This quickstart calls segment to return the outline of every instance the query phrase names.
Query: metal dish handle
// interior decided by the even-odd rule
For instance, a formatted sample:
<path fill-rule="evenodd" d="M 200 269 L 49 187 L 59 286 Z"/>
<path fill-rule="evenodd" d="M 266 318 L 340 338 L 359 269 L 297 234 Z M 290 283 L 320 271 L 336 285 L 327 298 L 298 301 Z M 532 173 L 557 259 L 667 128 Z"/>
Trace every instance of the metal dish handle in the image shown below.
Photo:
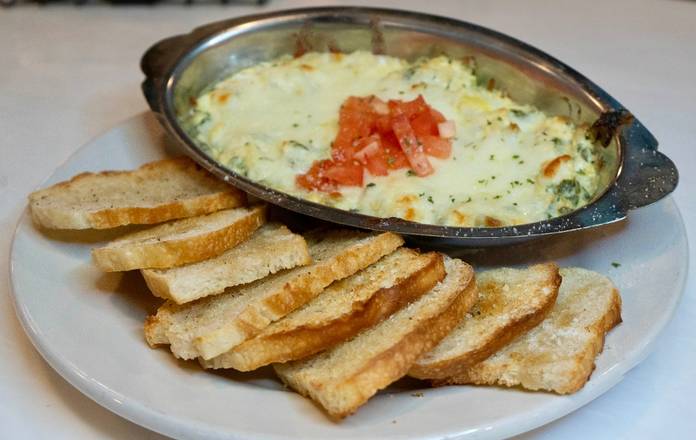
<path fill-rule="evenodd" d="M 198 42 L 221 30 L 228 28 L 231 20 L 226 20 L 205 25 L 197 28 L 187 34 L 173 36 L 157 42 L 146 51 L 141 60 L 140 67 L 146 78 L 141 85 L 145 97 L 151 110 L 157 113 L 162 113 L 160 98 L 164 94 L 160 92 L 164 80 L 181 56 Z"/>
<path fill-rule="evenodd" d="M 670 193 L 676 188 L 679 178 L 676 166 L 669 158 L 657 150 L 658 142 L 653 136 L 636 118 L 621 132 L 624 158 L 620 174 L 615 184 L 626 209 L 630 210 L 651 204 L 661 199 Z"/>

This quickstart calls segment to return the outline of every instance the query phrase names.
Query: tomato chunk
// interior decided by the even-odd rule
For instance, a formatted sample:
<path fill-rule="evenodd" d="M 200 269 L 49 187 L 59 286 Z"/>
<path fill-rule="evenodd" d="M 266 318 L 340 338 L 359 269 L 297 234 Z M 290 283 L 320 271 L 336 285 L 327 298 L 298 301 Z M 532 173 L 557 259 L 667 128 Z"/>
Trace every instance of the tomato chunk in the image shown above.
<path fill-rule="evenodd" d="M 354 142 L 354 144 L 357 150 L 354 157 L 364 164 L 367 156 L 376 154 L 381 148 L 381 140 L 378 134 L 374 134 L 367 137 L 362 138 Z"/>
<path fill-rule="evenodd" d="M 308 171 L 304 174 L 298 175 L 296 179 L 297 184 L 309 190 L 318 190 L 326 192 L 331 192 L 336 190 L 338 186 L 337 183 L 329 179 L 325 174 L 326 170 L 330 167 L 333 162 L 330 160 L 325 160 L 321 161 L 316 161 Z"/>
<path fill-rule="evenodd" d="M 345 161 L 351 159 L 357 150 L 354 144 L 356 140 L 370 135 L 374 124 L 375 114 L 373 110 L 370 97 L 366 98 L 349 97 L 341 107 L 339 114 L 339 130 L 332 147 L 332 158 L 337 161 Z"/>
<path fill-rule="evenodd" d="M 368 137 L 360 139 L 357 143 L 361 148 L 355 155 L 355 158 L 365 165 L 370 174 L 377 176 L 383 176 L 388 174 L 388 158 L 382 146 L 382 143 L 379 134 L 374 134 Z"/>
<path fill-rule="evenodd" d="M 349 161 L 351 162 L 338 163 L 334 163 L 325 170 L 324 174 L 327 178 L 339 184 L 350 186 L 362 186 L 364 170 L 362 165 L 357 161 Z"/>
<path fill-rule="evenodd" d="M 433 135 L 438 135 L 438 124 L 430 113 L 431 112 L 423 112 L 414 117 L 410 122 L 415 133 L 417 137 Z"/>
<path fill-rule="evenodd" d="M 415 99 L 411 101 L 390 100 L 388 103 L 392 114 L 403 114 L 410 119 L 420 114 L 429 112 L 430 108 L 425 101 L 421 94 Z"/>
<path fill-rule="evenodd" d="M 385 134 L 380 134 L 382 144 L 386 157 L 387 165 L 390 170 L 396 170 L 410 167 L 408 160 L 402 150 L 396 137 L 393 132 Z"/>
<path fill-rule="evenodd" d="M 422 143 L 418 141 L 408 119 L 405 114 L 395 115 L 393 119 L 392 127 L 402 149 L 408 160 L 415 174 L 422 177 L 430 174 L 434 171 L 426 156 Z"/>
<path fill-rule="evenodd" d="M 338 132 L 332 144 L 331 159 L 316 161 L 306 173 L 296 177 L 297 184 L 303 188 L 337 194 L 340 186 L 363 186 L 365 171 L 374 176 L 386 176 L 390 171 L 409 167 L 419 176 L 426 176 L 435 172 L 427 156 L 444 159 L 450 157 L 452 148 L 451 139 L 455 133 L 454 122 L 448 120 L 438 111 L 428 105 L 422 95 L 410 101 L 394 100 L 384 101 L 374 95 L 365 97 L 348 97 L 339 110 Z"/>
<path fill-rule="evenodd" d="M 446 121 L 446 119 L 442 113 L 431 107 L 429 110 L 432 117 L 434 121 L 438 124 Z"/>
<path fill-rule="evenodd" d="M 426 154 L 435 157 L 442 159 L 445 159 L 449 157 L 451 153 L 451 143 L 449 139 L 445 139 L 437 136 L 425 136 L 420 138 L 419 138 L 423 144 Z"/>

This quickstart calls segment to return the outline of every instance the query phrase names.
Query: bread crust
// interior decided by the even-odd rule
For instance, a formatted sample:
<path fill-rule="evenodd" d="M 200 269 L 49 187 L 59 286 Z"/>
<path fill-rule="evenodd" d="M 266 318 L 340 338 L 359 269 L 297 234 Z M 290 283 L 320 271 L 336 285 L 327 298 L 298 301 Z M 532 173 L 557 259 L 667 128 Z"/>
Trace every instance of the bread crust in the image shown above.
<path fill-rule="evenodd" d="M 129 224 L 156 224 L 171 220 L 192 217 L 211 213 L 221 210 L 245 205 L 246 199 L 244 195 L 236 191 L 200 196 L 190 200 L 172 202 L 149 208 L 136 207 L 107 209 L 89 213 L 86 220 L 92 229 L 106 229 Z"/>
<path fill-rule="evenodd" d="M 412 364 L 419 357 L 437 345 L 459 322 L 476 301 L 477 291 L 472 272 L 471 280 L 454 301 L 442 314 L 424 320 L 423 324 L 403 338 L 400 342 L 369 362 L 346 382 L 346 386 L 351 387 L 356 394 L 360 395 L 360 400 L 351 407 L 339 412 L 331 413 L 331 416 L 340 419 L 352 414 L 375 393 L 368 394 L 363 391 L 377 388 L 378 390 L 383 388 L 406 375 Z"/>
<path fill-rule="evenodd" d="M 234 316 L 203 334 L 178 334 L 174 336 L 170 328 L 174 319 L 172 314 L 195 307 L 207 307 L 208 302 L 221 301 L 222 296 L 214 296 L 179 306 L 169 302 L 160 307 L 154 316 L 148 317 L 144 329 L 146 338 L 151 345 L 160 344 L 168 344 L 176 357 L 187 359 L 201 357 L 210 359 L 226 352 L 248 339 L 258 334 L 272 322 L 281 318 L 302 305 L 318 294 L 333 281 L 344 278 L 373 263 L 402 245 L 404 240 L 398 235 L 391 233 L 381 233 L 365 241 L 359 240 L 330 258 L 304 269 L 282 285 L 272 287 L 262 299 L 256 299 L 244 305 L 244 309 L 238 312 L 234 310 Z M 355 237 L 356 232 L 345 233 L 346 238 Z"/>
<path fill-rule="evenodd" d="M 353 302 L 351 313 L 313 325 L 305 325 L 277 333 L 266 335 L 262 334 L 239 345 L 229 352 L 208 361 L 200 361 L 205 368 L 234 368 L 240 371 L 250 371 L 268 364 L 300 359 L 316 353 L 354 336 L 363 329 L 373 326 L 430 290 L 446 276 L 442 255 L 433 252 L 425 255 L 429 258 L 428 263 L 420 269 L 398 280 L 394 285 L 380 289 L 365 301 Z"/>
<path fill-rule="evenodd" d="M 589 379 L 595 368 L 595 359 L 603 350 L 606 337 L 606 333 L 622 322 L 621 313 L 621 299 L 618 290 L 614 288 L 612 298 L 612 303 L 607 312 L 600 321 L 595 324 L 592 329 L 598 336 L 594 339 L 592 344 L 587 350 L 576 357 L 576 362 L 580 365 L 579 372 L 565 387 L 559 387 L 553 391 L 562 394 L 571 394 L 580 390 Z"/>
<path fill-rule="evenodd" d="M 313 393 L 301 383 L 294 380 L 292 375 L 282 375 L 282 365 L 276 364 L 276 370 L 282 381 L 306 397 L 310 397 L 320 403 L 331 418 L 339 420 L 353 413 L 378 391 L 404 376 L 417 358 L 437 345 L 461 320 L 477 299 L 477 292 L 473 270 L 468 264 L 468 282 L 461 286 L 459 292 L 442 312 L 423 320 L 413 329 L 392 346 L 370 360 L 339 384 L 331 384 L 331 389 L 340 387 L 341 401 L 337 403 L 326 399 L 323 393 Z M 326 384 L 317 383 L 311 386 L 322 390 Z"/>
<path fill-rule="evenodd" d="M 462 353 L 458 356 L 441 361 L 424 364 L 415 363 L 408 375 L 420 379 L 443 379 L 463 373 L 471 366 L 479 363 L 488 358 L 517 338 L 536 326 L 544 320 L 555 304 L 561 280 L 557 265 L 553 263 L 545 264 L 544 270 L 548 273 L 553 290 L 541 307 L 514 320 L 510 325 L 498 328 L 480 345 L 474 350 Z"/>
<path fill-rule="evenodd" d="M 168 344 L 169 342 L 165 330 L 168 326 L 167 317 L 163 314 L 158 314 L 152 315 L 146 317 L 143 328 L 146 341 L 150 347 L 154 348 L 158 346 Z"/>
<path fill-rule="evenodd" d="M 185 156 L 148 163 L 135 170 L 123 171 L 105 171 L 96 173 L 86 172 L 77 175 L 68 180 L 34 192 L 29 197 L 32 216 L 35 222 L 47 229 L 105 229 L 132 224 L 155 224 L 171 220 L 207 214 L 220 210 L 242 206 L 246 203 L 246 195 L 241 191 L 218 180 Z M 191 175 L 193 178 L 203 180 L 211 189 L 211 193 L 161 203 L 153 206 L 143 207 L 134 206 L 106 208 L 93 211 L 76 209 L 72 207 L 45 206 L 40 202 L 43 198 L 69 191 L 75 186 L 91 179 L 96 180 L 102 179 L 108 180 L 114 177 L 134 177 L 147 172 L 171 173 L 174 169 Z M 108 198 L 108 194 L 101 195 Z"/>
<path fill-rule="evenodd" d="M 106 246 L 92 250 L 92 257 L 98 268 L 106 272 L 123 271 L 146 268 L 167 268 L 204 260 L 218 255 L 247 238 L 265 222 L 265 207 L 256 207 L 247 215 L 227 226 L 214 231 L 210 231 L 196 236 L 169 240 L 143 243 L 134 242 L 123 246 L 115 247 Z"/>
<path fill-rule="evenodd" d="M 178 278 L 181 272 L 196 266 L 195 264 L 163 271 L 159 270 L 143 269 L 141 273 L 152 294 L 161 298 L 171 300 L 177 304 L 184 304 L 205 297 L 222 293 L 228 287 L 249 283 L 285 269 L 306 265 L 312 262 L 306 241 L 301 235 L 294 234 L 284 225 L 268 224 L 259 229 L 243 243 L 226 251 L 219 256 L 202 263 L 207 264 L 214 262 L 215 268 L 224 272 L 219 271 L 214 274 L 208 273 L 198 273 L 194 276 L 190 275 L 184 276 L 185 282 Z M 249 248 L 257 245 L 262 244 L 262 248 L 254 250 L 254 254 L 263 261 L 256 260 L 252 262 L 244 257 L 249 255 Z M 206 275 L 222 280 L 212 287 L 201 282 Z M 264 237 L 264 228 L 276 228 L 272 237 Z M 259 269 L 253 276 L 241 275 L 254 269 Z M 272 250 L 266 248 L 266 244 L 275 244 Z M 278 246 L 279 238 L 282 245 Z M 230 253 L 235 257 L 230 257 Z"/>
<path fill-rule="evenodd" d="M 256 307 L 248 307 L 232 322 L 225 328 L 194 340 L 194 345 L 204 360 L 209 360 L 226 352 L 243 342 L 257 335 L 272 322 L 283 317 L 309 301 L 316 296 L 333 281 L 341 279 L 353 274 L 376 261 L 383 256 L 391 252 L 403 243 L 403 239 L 398 235 L 391 233 L 383 233 L 372 244 L 360 246 L 337 256 L 333 265 L 320 266 L 312 273 L 295 280 L 292 284 L 287 284 L 277 293 L 266 298 Z"/>
<path fill-rule="evenodd" d="M 565 370 L 563 376 L 543 377 L 537 377 L 533 375 L 517 377 L 510 377 L 505 374 L 507 367 L 499 367 L 488 365 L 484 362 L 474 365 L 460 374 L 444 379 L 437 379 L 432 382 L 433 386 L 464 384 L 519 386 L 533 391 L 540 390 L 550 391 L 559 394 L 571 394 L 581 389 L 589 379 L 595 367 L 596 356 L 603 350 L 606 333 L 622 322 L 621 315 L 621 298 L 617 289 L 612 287 L 610 303 L 602 316 L 593 323 L 584 328 L 594 335 L 582 351 L 567 359 L 567 364 L 572 364 L 573 368 Z"/>

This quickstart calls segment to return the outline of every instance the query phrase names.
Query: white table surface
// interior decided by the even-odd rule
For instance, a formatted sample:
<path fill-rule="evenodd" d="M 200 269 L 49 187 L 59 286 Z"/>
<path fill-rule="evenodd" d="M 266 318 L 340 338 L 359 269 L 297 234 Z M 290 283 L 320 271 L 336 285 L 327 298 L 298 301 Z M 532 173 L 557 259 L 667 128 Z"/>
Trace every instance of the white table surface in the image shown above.
<path fill-rule="evenodd" d="M 173 34 L 185 32 L 200 24 L 250 12 L 256 8 L 235 6 L 79 7 L 65 5 L 45 7 L 26 6 L 0 10 L 0 439 L 41 438 L 142 439 L 162 437 L 112 414 L 75 390 L 44 362 L 23 333 L 12 309 L 7 271 L 10 245 L 15 224 L 25 205 L 26 195 L 82 144 L 123 120 L 146 109 L 139 87 L 142 77 L 138 67 L 140 56 L 151 43 Z M 602 86 L 627 107 L 657 136 L 662 150 L 676 162 L 681 172 L 681 184 L 674 194 L 689 232 L 696 230 L 696 6 L 696 2 L 674 0 L 593 2 L 567 1 L 408 1 L 396 2 L 351 2 L 356 4 L 393 6 L 450 16 L 481 24 L 527 41 L 575 67 Z M 696 379 L 696 296 L 695 263 L 692 259 L 685 294 L 675 317 L 660 337 L 656 351 L 606 394 L 581 409 L 553 423 L 526 434 L 523 438 L 693 438 L 696 428 Z M 305 7 L 313 2 L 272 0 L 269 8 Z"/>

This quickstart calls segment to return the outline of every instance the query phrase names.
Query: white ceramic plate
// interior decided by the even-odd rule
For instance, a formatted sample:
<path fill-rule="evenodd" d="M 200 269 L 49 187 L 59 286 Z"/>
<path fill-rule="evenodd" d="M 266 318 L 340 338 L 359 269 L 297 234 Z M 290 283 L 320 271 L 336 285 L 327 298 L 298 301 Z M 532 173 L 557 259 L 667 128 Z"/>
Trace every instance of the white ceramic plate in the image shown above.
<path fill-rule="evenodd" d="M 610 275 L 620 289 L 624 302 L 623 323 L 610 333 L 589 384 L 571 397 L 498 388 L 461 386 L 419 390 L 417 381 L 401 381 L 373 398 L 353 416 L 340 423 L 330 422 L 311 402 L 283 389 L 268 371 L 250 374 L 213 374 L 202 371 L 195 364 L 176 361 L 166 350 L 152 350 L 145 344 L 142 333 L 143 318 L 157 306 L 137 273 L 103 274 L 90 264 L 90 249 L 105 238 L 87 234 L 47 234 L 36 229 L 26 213 L 18 225 L 12 249 L 11 273 L 17 314 L 31 340 L 52 367 L 87 396 L 125 418 L 163 434 L 181 438 L 243 438 L 266 439 L 416 438 L 503 437 L 524 432 L 567 414 L 607 391 L 647 355 L 678 303 L 687 271 L 687 246 L 684 226 L 672 198 L 631 213 L 629 222 L 515 248 L 473 253 L 463 256 L 478 267 L 497 265 L 523 265 L 552 258 L 562 265 L 577 265 Z M 173 154 L 165 148 L 166 138 L 151 115 L 145 114 L 132 118 L 82 148 L 47 180 L 46 186 L 84 171 L 134 168 L 145 162 Z"/>

